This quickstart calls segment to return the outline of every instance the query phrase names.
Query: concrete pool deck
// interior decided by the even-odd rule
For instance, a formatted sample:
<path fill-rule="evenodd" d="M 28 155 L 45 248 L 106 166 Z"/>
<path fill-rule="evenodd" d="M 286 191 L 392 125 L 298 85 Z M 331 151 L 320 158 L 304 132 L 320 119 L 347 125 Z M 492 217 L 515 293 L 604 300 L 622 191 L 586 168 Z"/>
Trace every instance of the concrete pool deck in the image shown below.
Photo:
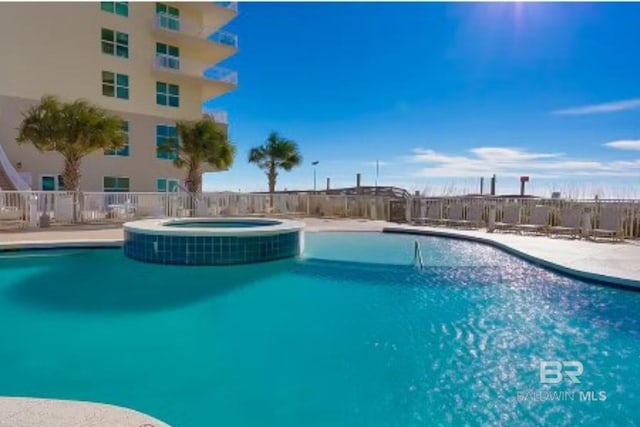
<path fill-rule="evenodd" d="M 610 283 L 640 288 L 640 241 L 627 241 L 623 243 L 596 242 L 580 239 L 551 238 L 543 236 L 520 235 L 509 233 L 488 233 L 484 230 L 466 230 L 438 227 L 412 226 L 386 222 L 351 219 L 335 219 L 308 218 L 299 220 L 304 222 L 308 232 L 329 231 L 394 232 L 431 235 L 469 240 L 488 244 L 547 267 L 588 279 L 604 280 Z M 168 425 L 151 417 L 126 408 L 88 402 L 81 402 L 47 399 L 0 397 L 0 427 L 73 427 L 77 426 L 142 427 L 157 427 Z M 60 244 L 67 246 L 121 246 L 123 239 L 123 228 L 112 226 L 108 228 L 78 227 L 54 228 L 34 231 L 0 232 L 0 250 L 34 247 L 54 247 Z"/>
<path fill-rule="evenodd" d="M 149 416 L 133 410 L 116 406 L 96 403 L 64 400 L 11 397 L 0 397 L 0 427 L 134 427 L 169 427 L 167 424 Z"/>

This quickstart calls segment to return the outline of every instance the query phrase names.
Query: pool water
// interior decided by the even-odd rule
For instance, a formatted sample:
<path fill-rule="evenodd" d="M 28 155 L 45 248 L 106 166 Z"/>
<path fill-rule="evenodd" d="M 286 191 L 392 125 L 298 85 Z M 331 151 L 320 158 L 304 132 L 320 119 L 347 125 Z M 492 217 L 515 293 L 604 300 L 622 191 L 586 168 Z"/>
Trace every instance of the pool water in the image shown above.
<path fill-rule="evenodd" d="M 279 221 L 267 220 L 261 220 L 257 219 L 255 220 L 222 220 L 200 221 L 184 221 L 168 222 L 163 226 L 175 228 L 249 228 L 269 226 L 279 224 Z"/>
<path fill-rule="evenodd" d="M 427 268 L 421 272 L 410 265 L 415 237 L 372 233 L 306 233 L 306 252 L 302 259 L 232 267 L 195 267 L 154 265 L 129 260 L 117 249 L 3 253 L 0 263 L 0 395 L 45 397 L 96 401 L 130 407 L 179 426 L 368 426 L 481 425 L 638 425 L 640 416 L 636 406 L 640 395 L 640 293 L 604 287 L 562 277 L 480 244 L 418 236 Z M 581 361 L 585 367 L 579 383 L 540 384 L 538 366 L 541 360 Z M 605 401 L 542 401 L 518 400 L 518 393 L 534 392 L 605 391 Z"/>

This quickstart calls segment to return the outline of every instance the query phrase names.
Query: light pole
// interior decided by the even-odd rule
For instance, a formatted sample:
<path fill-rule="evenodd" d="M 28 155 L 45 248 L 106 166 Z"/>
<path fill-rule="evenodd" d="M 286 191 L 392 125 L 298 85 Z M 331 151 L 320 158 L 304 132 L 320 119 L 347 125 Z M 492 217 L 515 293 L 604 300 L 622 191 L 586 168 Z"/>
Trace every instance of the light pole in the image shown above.
<path fill-rule="evenodd" d="M 311 163 L 314 167 L 314 195 L 316 192 L 316 167 L 319 163 L 319 161 L 315 161 Z"/>

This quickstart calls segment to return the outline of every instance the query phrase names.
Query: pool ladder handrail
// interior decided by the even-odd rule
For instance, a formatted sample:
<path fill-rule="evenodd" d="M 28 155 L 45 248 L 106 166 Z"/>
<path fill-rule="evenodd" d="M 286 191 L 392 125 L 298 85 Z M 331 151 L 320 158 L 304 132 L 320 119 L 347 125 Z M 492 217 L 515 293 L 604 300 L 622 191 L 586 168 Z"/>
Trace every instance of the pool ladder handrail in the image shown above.
<path fill-rule="evenodd" d="M 414 243 L 414 264 L 417 265 L 422 271 L 424 268 L 424 263 L 420 245 L 417 239 L 416 239 Z"/>

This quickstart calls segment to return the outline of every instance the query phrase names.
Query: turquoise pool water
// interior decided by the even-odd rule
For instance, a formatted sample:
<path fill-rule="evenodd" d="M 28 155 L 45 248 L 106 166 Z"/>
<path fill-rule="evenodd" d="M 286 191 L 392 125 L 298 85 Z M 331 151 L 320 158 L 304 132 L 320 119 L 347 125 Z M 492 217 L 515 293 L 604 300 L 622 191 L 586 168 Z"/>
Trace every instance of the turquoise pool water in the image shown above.
<path fill-rule="evenodd" d="M 491 425 L 638 425 L 640 416 L 636 406 L 640 395 L 640 293 L 597 286 L 561 277 L 479 244 L 419 236 L 427 268 L 421 272 L 410 266 L 415 237 L 369 233 L 307 233 L 304 259 L 233 267 L 192 267 L 145 264 L 125 258 L 120 250 L 74 250 L 2 253 L 0 263 L 0 395 L 31 396 L 99 401 L 138 409 L 178 426 L 360 426 Z M 579 360 L 585 365 L 580 384 L 540 385 L 538 366 L 540 360 Z M 605 391 L 606 401 L 597 401 L 518 401 L 518 392 Z"/>
<path fill-rule="evenodd" d="M 222 220 L 200 221 L 194 221 L 174 222 L 165 224 L 166 227 L 183 228 L 251 228 L 264 226 L 275 225 L 279 223 L 278 221 L 257 219 L 255 220 Z"/>

